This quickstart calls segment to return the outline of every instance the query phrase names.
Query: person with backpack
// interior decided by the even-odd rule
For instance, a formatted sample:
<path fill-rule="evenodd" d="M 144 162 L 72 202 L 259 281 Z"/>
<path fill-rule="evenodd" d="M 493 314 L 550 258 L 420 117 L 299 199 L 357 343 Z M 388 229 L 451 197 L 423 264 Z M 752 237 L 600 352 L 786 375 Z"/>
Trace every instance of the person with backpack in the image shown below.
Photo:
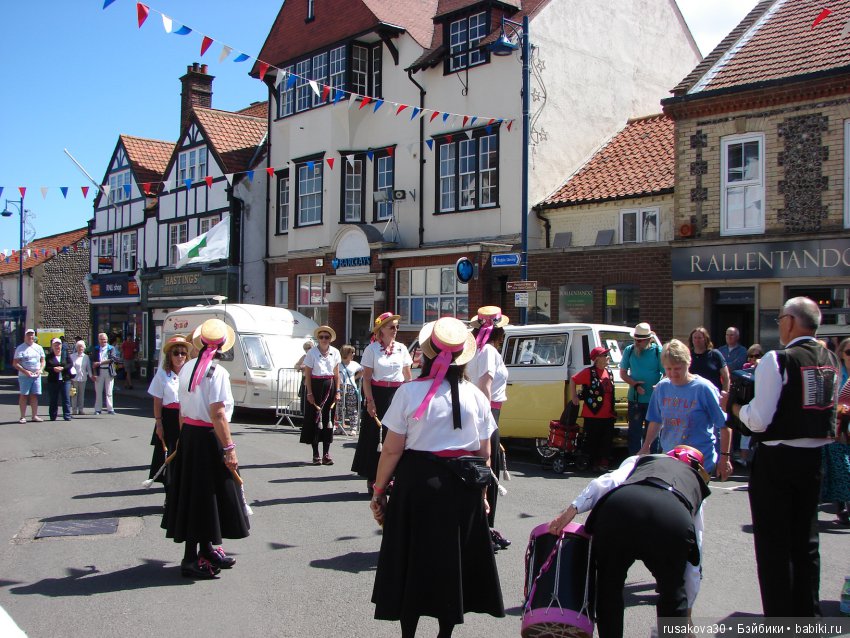
<path fill-rule="evenodd" d="M 635 326 L 633 338 L 635 342 L 624 349 L 619 366 L 620 379 L 629 385 L 628 398 L 628 419 L 627 442 L 629 455 L 633 455 L 641 448 L 648 424 L 646 416 L 653 390 L 662 377 L 664 370 L 661 360 L 661 347 L 651 339 L 654 335 L 649 324 L 642 321 Z M 657 443 L 650 452 L 657 453 L 661 450 Z"/>

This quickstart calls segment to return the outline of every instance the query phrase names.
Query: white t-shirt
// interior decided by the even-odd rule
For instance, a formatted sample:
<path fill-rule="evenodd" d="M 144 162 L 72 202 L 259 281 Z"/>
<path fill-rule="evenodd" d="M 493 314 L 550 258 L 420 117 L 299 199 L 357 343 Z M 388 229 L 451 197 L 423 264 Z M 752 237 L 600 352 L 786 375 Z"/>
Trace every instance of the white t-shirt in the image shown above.
<path fill-rule="evenodd" d="M 148 394 L 162 400 L 163 405 L 168 405 L 174 403 L 179 403 L 179 378 L 177 374 L 173 372 L 168 372 L 160 367 L 153 379 L 148 390 Z"/>
<path fill-rule="evenodd" d="M 226 416 L 229 422 L 232 416 L 234 404 L 230 383 L 228 371 L 221 366 L 214 363 L 214 370 L 211 378 L 209 378 L 209 369 L 194 392 L 189 392 L 190 382 L 196 359 L 192 359 L 184 365 L 179 374 L 179 391 L 178 395 L 182 416 L 211 423 L 210 404 L 218 402 L 224 402 Z"/>
<path fill-rule="evenodd" d="M 72 371 L 74 374 L 74 381 L 81 382 L 87 380 L 89 376 L 93 374 L 91 364 L 88 356 L 85 352 L 81 353 L 75 352 L 69 356 L 73 366 Z"/>
<path fill-rule="evenodd" d="M 41 366 L 41 360 L 45 358 L 45 354 L 43 348 L 38 344 L 34 342 L 31 346 L 24 343 L 16 347 L 14 355 L 14 359 L 19 361 L 20 365 L 25 369 L 32 372 L 38 372 Z"/>
<path fill-rule="evenodd" d="M 372 369 L 372 379 L 377 381 L 404 382 L 403 369 L 412 365 L 412 359 L 406 347 L 398 342 L 394 342 L 392 352 L 388 356 L 378 340 L 369 344 L 365 349 L 361 358 L 361 362 L 363 367 Z"/>
<path fill-rule="evenodd" d="M 355 379 L 357 373 L 362 370 L 362 366 L 357 362 L 352 359 L 347 365 L 340 365 L 340 373 L 341 383 L 344 385 L 357 385 L 356 377 Z"/>
<path fill-rule="evenodd" d="M 312 376 L 326 377 L 335 375 L 334 370 L 337 365 L 341 364 L 341 356 L 337 348 L 330 346 L 326 355 L 321 354 L 317 345 L 306 353 L 303 363 L 304 366 L 309 366 L 312 370 Z"/>
<path fill-rule="evenodd" d="M 503 402 L 507 399 L 506 392 L 508 377 L 508 370 L 500 354 L 495 347 L 488 343 L 476 353 L 475 357 L 467 364 L 466 371 L 470 379 L 477 385 L 480 378 L 486 374 L 490 375 L 492 379 L 491 388 L 491 401 L 498 402 Z"/>
<path fill-rule="evenodd" d="M 421 419 L 417 421 L 412 418 L 431 386 L 432 378 L 404 384 L 398 388 L 382 422 L 389 429 L 406 437 L 405 448 L 422 451 L 465 450 L 472 452 L 480 449 L 480 440 L 489 439 L 496 427 L 489 404 L 481 391 L 471 383 L 464 381 L 459 384 L 459 398 L 461 405 L 461 429 L 453 428 L 450 382 L 444 380 L 428 405 Z"/>

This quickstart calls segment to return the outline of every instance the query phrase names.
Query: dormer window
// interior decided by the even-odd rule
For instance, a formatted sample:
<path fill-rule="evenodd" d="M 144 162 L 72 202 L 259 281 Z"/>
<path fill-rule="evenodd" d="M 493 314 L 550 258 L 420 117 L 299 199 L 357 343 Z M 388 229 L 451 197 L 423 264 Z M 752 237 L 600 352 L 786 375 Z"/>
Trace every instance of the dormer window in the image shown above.
<path fill-rule="evenodd" d="M 481 12 L 450 22 L 448 27 L 449 57 L 447 63 L 447 72 L 454 72 L 488 62 L 488 54 L 477 47 L 488 34 L 488 27 L 487 12 Z"/>
<path fill-rule="evenodd" d="M 110 187 L 108 199 L 109 203 L 119 203 L 130 199 L 130 193 L 131 189 L 126 187 L 131 187 L 131 172 L 128 170 L 116 173 L 112 173 L 109 177 L 109 185 Z"/>
<path fill-rule="evenodd" d="M 182 186 L 188 178 L 194 182 L 201 180 L 207 175 L 207 150 L 205 146 L 190 150 L 181 152 L 178 159 L 178 186 Z"/>

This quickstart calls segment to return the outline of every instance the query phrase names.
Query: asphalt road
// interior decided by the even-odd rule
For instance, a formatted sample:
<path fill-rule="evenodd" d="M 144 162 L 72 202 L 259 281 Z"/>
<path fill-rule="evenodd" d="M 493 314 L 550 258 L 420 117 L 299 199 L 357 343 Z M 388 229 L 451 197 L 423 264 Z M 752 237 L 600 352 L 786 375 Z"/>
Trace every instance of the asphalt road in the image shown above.
<path fill-rule="evenodd" d="M 163 500 L 162 488 L 143 489 L 150 460 L 151 406 L 141 391 L 116 393 L 116 416 L 79 416 L 71 422 L 49 422 L 45 405 L 39 411 L 45 422 L 19 425 L 15 379 L 3 376 L 0 380 L 0 484 L 6 486 L 0 497 L 0 566 L 0 604 L 30 637 L 156 635 L 302 636 L 379 638 L 399 635 L 398 624 L 374 621 L 370 598 L 381 535 L 369 512 L 364 482 L 349 472 L 355 442 L 338 436 L 331 451 L 337 463 L 330 467 L 308 465 L 312 451 L 297 441 L 297 431 L 258 415 L 237 415 L 233 427 L 248 499 L 254 511 L 250 538 L 224 543 L 239 564 L 215 581 L 192 582 L 179 576 L 182 547 L 166 539 L 159 525 Z M 552 518 L 592 477 L 589 473 L 556 475 L 536 463 L 532 454 L 509 451 L 508 465 L 514 480 L 506 484 L 509 494 L 499 500 L 498 526 L 515 544 L 497 555 L 507 615 L 503 620 L 469 613 L 455 636 L 519 636 L 526 542 L 531 528 Z M 696 618 L 719 619 L 760 614 L 745 476 L 736 476 L 732 481 L 716 485 L 706 507 L 707 529 L 702 590 L 694 612 Z M 820 514 L 824 615 L 836 616 L 843 576 L 850 573 L 847 545 L 849 529 L 835 526 L 830 506 Z M 639 563 L 632 568 L 626 590 L 626 636 L 648 636 L 654 619 L 654 583 Z M 116 534 L 33 540 L 34 533 L 45 523 L 112 517 L 121 520 Z M 436 622 L 423 618 L 420 635 L 436 635 Z"/>

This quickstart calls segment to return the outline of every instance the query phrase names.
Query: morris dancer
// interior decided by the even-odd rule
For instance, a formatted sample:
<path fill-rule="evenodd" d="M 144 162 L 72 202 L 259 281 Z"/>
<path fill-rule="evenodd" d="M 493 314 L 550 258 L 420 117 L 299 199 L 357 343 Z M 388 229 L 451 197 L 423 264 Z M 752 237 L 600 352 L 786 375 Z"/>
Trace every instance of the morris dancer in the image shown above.
<path fill-rule="evenodd" d="M 236 561 L 219 546 L 223 537 L 236 539 L 249 536 L 249 523 L 243 508 L 240 489 L 234 478 L 238 463 L 229 423 L 234 406 L 228 371 L 213 362 L 216 356 L 231 349 L 235 342 L 235 334 L 232 328 L 219 319 L 208 319 L 193 332 L 192 341 L 199 352 L 198 357 L 184 365 L 179 373 L 180 435 L 177 454 L 170 468 L 171 473 L 162 525 L 168 538 L 186 545 L 180 573 L 186 578 L 214 579 L 221 569 L 232 568 Z"/>
<path fill-rule="evenodd" d="M 313 332 L 319 345 L 307 351 L 303 363 L 306 402 L 300 442 L 311 445 L 313 450 L 312 465 L 334 465 L 329 450 L 333 437 L 334 424 L 331 409 L 340 399 L 340 377 L 339 368 L 341 361 L 341 356 L 338 350 L 330 344 L 336 340 L 336 333 L 330 326 L 322 325 Z M 323 454 L 320 458 L 318 445 L 321 440 L 323 447 Z"/>
<path fill-rule="evenodd" d="M 386 311 L 378 317 L 374 323 L 372 341 L 365 349 L 362 356 L 363 376 L 362 390 L 366 403 L 366 410 L 361 423 L 358 441 L 351 470 L 367 480 L 367 491 L 371 495 L 380 456 L 379 449 L 387 430 L 379 425 L 397 389 L 404 382 L 410 380 L 412 360 L 406 346 L 394 340 L 398 330 L 400 316 Z"/>

